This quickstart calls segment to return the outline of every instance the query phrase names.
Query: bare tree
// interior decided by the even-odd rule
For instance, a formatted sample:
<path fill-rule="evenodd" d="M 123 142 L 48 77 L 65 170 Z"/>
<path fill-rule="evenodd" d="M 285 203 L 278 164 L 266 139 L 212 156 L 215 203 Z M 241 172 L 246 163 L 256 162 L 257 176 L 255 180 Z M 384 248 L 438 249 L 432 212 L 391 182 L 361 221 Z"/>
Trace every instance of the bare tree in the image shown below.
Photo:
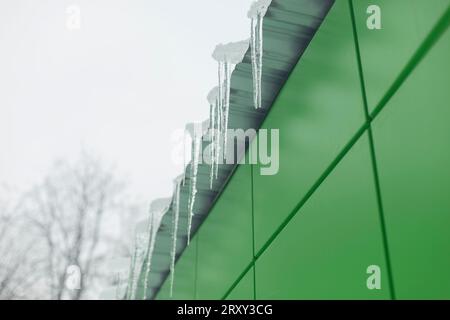
<path fill-rule="evenodd" d="M 34 244 L 33 238 L 26 232 L 26 222 L 20 211 L 21 207 L 21 201 L 5 186 L 0 186 L 0 300 L 33 298 L 38 293 L 34 291 L 38 273 L 40 267 L 39 258 L 33 254 Z"/>
<path fill-rule="evenodd" d="M 97 281 L 101 281 L 103 276 L 102 268 L 105 264 L 105 260 L 121 244 L 120 220 L 123 215 L 131 212 L 124 190 L 124 185 L 115 177 L 111 168 L 104 167 L 98 159 L 83 153 L 79 161 L 74 164 L 61 161 L 56 164 L 43 182 L 36 187 L 27 195 L 24 208 L 25 213 L 36 233 L 35 251 L 39 253 L 44 266 L 42 277 L 48 285 L 48 296 L 52 299 L 83 299 L 88 297 L 89 288 L 94 288 Z M 80 269 L 78 289 L 66 286 L 69 277 L 68 270 L 75 267 Z"/>

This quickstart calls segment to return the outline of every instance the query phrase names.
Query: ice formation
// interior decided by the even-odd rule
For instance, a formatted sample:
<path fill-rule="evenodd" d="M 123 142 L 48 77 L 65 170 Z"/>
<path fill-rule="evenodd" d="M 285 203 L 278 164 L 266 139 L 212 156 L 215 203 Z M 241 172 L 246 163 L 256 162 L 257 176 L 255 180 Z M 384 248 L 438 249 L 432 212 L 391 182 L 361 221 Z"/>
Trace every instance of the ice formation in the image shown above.
<path fill-rule="evenodd" d="M 186 126 L 191 136 L 193 144 L 192 149 L 191 176 L 190 194 L 188 204 L 188 216 L 187 239 L 187 245 L 191 244 L 190 243 L 190 239 L 192 223 L 192 219 L 194 215 L 194 206 L 197 189 L 196 185 L 197 181 L 198 167 L 200 162 L 203 158 L 202 145 L 203 137 L 209 130 L 210 121 L 209 119 L 199 123 L 193 124 L 191 123 Z"/>
<path fill-rule="evenodd" d="M 196 165 L 195 165 L 198 161 L 196 155 L 195 157 L 196 151 L 196 130 L 195 128 L 196 124 L 194 123 L 188 123 L 185 128 L 185 130 L 190 136 L 192 142 L 191 151 L 191 155 L 190 176 L 191 182 L 189 188 L 188 209 L 188 215 L 190 215 L 191 201 L 193 192 L 195 195 L 196 191 L 195 189 L 196 185 Z"/>
<path fill-rule="evenodd" d="M 175 272 L 175 266 L 176 250 L 177 240 L 178 226 L 180 206 L 180 194 L 181 184 L 184 178 L 184 174 L 183 174 L 174 179 L 175 189 L 173 202 L 174 206 L 173 213 L 174 217 L 173 217 L 172 240 L 171 260 L 170 271 L 171 276 L 170 281 L 170 297 L 172 297 Z"/>
<path fill-rule="evenodd" d="M 235 65 L 242 61 L 249 47 L 249 40 L 243 40 L 245 41 L 233 42 L 226 44 L 220 44 L 216 46 L 212 56 L 218 63 L 219 93 L 219 106 L 218 108 L 221 116 L 219 130 L 223 138 L 223 150 L 226 150 L 227 146 L 227 133 L 229 113 L 230 95 L 230 86 L 231 74 Z"/>
<path fill-rule="evenodd" d="M 217 157 L 216 153 L 219 148 L 219 139 L 217 139 L 217 133 L 218 129 L 215 125 L 219 123 L 218 107 L 219 103 L 219 87 L 215 86 L 209 93 L 207 97 L 210 107 L 210 135 L 211 139 L 210 156 L 210 189 L 212 189 L 212 185 L 215 171 L 216 162 Z"/>
<path fill-rule="evenodd" d="M 151 270 L 151 264 L 153 255 L 153 251 L 155 246 L 156 236 L 160 226 L 162 218 L 168 210 L 171 204 L 172 198 L 160 198 L 151 202 L 150 207 L 150 215 L 148 229 L 148 236 L 149 240 L 146 257 L 146 261 L 144 275 L 144 284 L 143 299 L 146 300 L 149 283 L 149 278 Z"/>
<path fill-rule="evenodd" d="M 248 16 L 251 20 L 251 40 L 250 42 L 252 62 L 253 86 L 253 94 L 254 106 L 256 109 L 261 108 L 261 97 L 262 93 L 261 89 L 262 85 L 262 68 L 263 46 L 263 20 L 266 13 L 270 5 L 272 0 L 259 0 L 253 3 L 248 13 Z"/>

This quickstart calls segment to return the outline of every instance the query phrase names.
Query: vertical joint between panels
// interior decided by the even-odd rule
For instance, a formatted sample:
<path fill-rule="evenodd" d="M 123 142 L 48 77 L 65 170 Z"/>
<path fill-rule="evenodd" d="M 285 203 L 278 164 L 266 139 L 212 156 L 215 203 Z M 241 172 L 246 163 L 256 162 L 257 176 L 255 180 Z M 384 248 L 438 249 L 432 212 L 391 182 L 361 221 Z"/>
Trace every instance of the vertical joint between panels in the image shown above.
<path fill-rule="evenodd" d="M 255 243 L 255 229 L 254 208 L 254 165 L 250 163 L 251 183 L 251 206 L 252 228 L 252 247 L 253 275 L 253 299 L 256 300 L 256 270 Z"/>
<path fill-rule="evenodd" d="M 365 81 L 362 64 L 362 61 L 356 25 L 355 13 L 353 4 L 353 0 L 349 0 L 350 11 L 354 41 L 360 85 L 367 128 L 371 161 L 371 165 L 374 178 L 376 197 L 379 217 L 381 229 L 382 239 L 388 277 L 389 288 L 391 299 L 395 299 L 395 293 L 392 268 L 387 235 L 384 211 L 379 177 L 375 151 L 374 140 L 371 124 L 372 120 L 369 111 Z"/>

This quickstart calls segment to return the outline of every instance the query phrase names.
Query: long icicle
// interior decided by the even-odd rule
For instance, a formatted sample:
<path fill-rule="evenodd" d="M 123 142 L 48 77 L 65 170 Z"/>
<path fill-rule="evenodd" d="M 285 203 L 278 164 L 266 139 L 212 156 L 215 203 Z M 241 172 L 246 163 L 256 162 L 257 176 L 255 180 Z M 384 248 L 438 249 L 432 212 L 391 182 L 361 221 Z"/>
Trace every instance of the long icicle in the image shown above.
<path fill-rule="evenodd" d="M 218 163 L 223 162 L 224 154 L 226 157 L 227 149 L 228 123 L 230 108 L 230 92 L 231 74 L 234 67 L 243 60 L 249 46 L 249 40 L 243 40 L 245 41 L 233 42 L 224 45 L 222 44 L 217 45 L 213 53 L 213 57 L 218 63 L 218 72 L 219 88 L 218 107 L 220 118 L 218 134 L 219 134 L 217 147 L 219 147 L 218 153 L 219 159 Z"/>
<path fill-rule="evenodd" d="M 216 114 L 215 116 L 216 110 L 216 105 L 217 104 L 213 103 L 209 105 L 211 110 L 210 113 L 210 121 L 211 119 L 210 128 L 210 135 L 211 139 L 210 150 L 210 189 L 212 189 L 214 174 L 214 169 L 215 149 L 215 120 Z"/>
<path fill-rule="evenodd" d="M 133 265 L 133 273 L 131 289 L 130 295 L 130 299 L 133 300 L 135 299 L 136 288 L 137 284 L 136 280 L 138 276 L 137 275 L 137 270 L 136 270 L 138 263 L 139 249 L 137 243 L 137 236 L 136 234 L 135 241 L 135 249 Z"/>
<path fill-rule="evenodd" d="M 147 293 L 149 281 L 149 276 L 150 272 L 152 255 L 154 244 L 154 238 L 153 234 L 155 234 L 156 233 L 152 230 L 155 228 L 154 217 L 154 213 L 152 210 L 150 214 L 151 216 L 149 222 L 149 226 L 148 230 L 149 236 L 149 245 L 147 251 L 148 249 L 146 256 L 146 266 L 144 282 L 144 286 L 143 299 L 147 301 Z"/>
<path fill-rule="evenodd" d="M 216 141 L 217 137 L 217 133 L 216 128 L 218 108 L 217 109 L 218 104 L 217 100 L 219 95 L 219 87 L 215 86 L 208 94 L 207 99 L 210 106 L 210 115 L 209 132 L 209 136 L 211 141 L 210 148 L 210 190 L 212 188 L 214 177 L 216 163 L 217 143 Z"/>
<path fill-rule="evenodd" d="M 220 155 L 222 151 L 221 150 L 223 126 L 223 94 L 224 96 L 223 87 L 224 61 L 218 61 L 218 74 L 219 90 L 217 110 L 218 110 L 218 125 L 216 151 L 216 180 L 218 176 L 218 169 L 221 162 Z"/>
<path fill-rule="evenodd" d="M 222 112 L 220 100 L 220 96 L 219 98 L 218 96 L 216 104 L 217 116 L 216 120 L 215 149 L 215 177 L 217 180 L 218 176 L 218 171 L 221 158 L 220 153 L 221 153 L 221 149 L 220 147 L 222 138 L 221 137 L 221 132 Z"/>
<path fill-rule="evenodd" d="M 263 20 L 272 0 L 259 0 L 253 3 L 248 13 L 248 17 L 251 19 L 251 50 L 252 64 L 253 86 L 253 94 L 254 106 L 257 110 L 262 107 L 262 72 L 263 42 Z"/>
<path fill-rule="evenodd" d="M 186 175 L 186 130 L 184 130 L 183 135 L 183 169 L 182 167 L 183 173 L 183 186 L 185 185 Z"/>
<path fill-rule="evenodd" d="M 223 129 L 224 141 L 223 146 L 224 154 L 227 154 L 227 150 L 228 120 L 229 116 L 230 94 L 230 81 L 232 64 L 228 61 L 224 63 L 224 78 L 223 83 L 224 89 L 223 87 L 224 92 L 223 113 Z"/>
<path fill-rule="evenodd" d="M 253 17 L 251 20 L 251 45 L 250 43 L 251 51 L 252 72 L 253 80 L 253 100 L 255 109 L 258 109 L 258 87 L 257 74 L 256 69 L 257 71 L 256 52 L 256 21 Z"/>
<path fill-rule="evenodd" d="M 210 123 L 209 119 L 199 123 L 195 126 L 194 137 L 194 144 L 193 148 L 194 150 L 193 161 L 194 167 L 194 171 L 192 179 L 192 185 L 190 197 L 190 203 L 188 220 L 187 239 L 187 245 L 189 245 L 191 236 L 192 221 L 194 216 L 194 208 L 197 190 L 197 179 L 199 164 L 203 162 L 203 138 L 205 134 L 207 134 L 210 128 Z"/>
<path fill-rule="evenodd" d="M 180 186 L 181 180 L 182 179 L 178 178 L 174 181 L 176 182 L 175 203 L 175 208 L 173 222 L 172 246 L 171 256 L 170 275 L 171 273 L 170 284 L 170 296 L 171 298 L 173 294 L 173 290 L 175 271 L 176 246 L 177 242 L 178 225 L 179 215 Z"/>
<path fill-rule="evenodd" d="M 257 96 L 257 104 L 258 108 L 262 108 L 262 68 L 263 46 L 263 29 L 262 31 L 263 23 L 263 17 L 261 13 L 260 12 L 257 16 L 257 23 L 256 38 L 257 44 L 256 42 L 257 48 L 256 52 L 257 64 L 257 89 L 258 87 Z"/>
<path fill-rule="evenodd" d="M 137 248 L 135 247 L 134 246 L 133 255 L 131 258 L 130 265 L 129 277 L 128 281 L 127 294 L 127 300 L 130 300 L 132 295 L 134 283 L 134 279 L 135 265 L 136 256 Z"/>
<path fill-rule="evenodd" d="M 193 148 L 194 152 L 193 157 L 193 175 L 191 178 L 191 191 L 189 205 L 188 221 L 187 238 L 187 245 L 191 244 L 190 243 L 190 236 L 192 224 L 192 220 L 194 215 L 194 210 L 195 198 L 197 191 L 196 185 L 197 181 L 198 166 L 199 158 L 199 149 L 200 139 L 195 132 L 193 142 Z"/>
<path fill-rule="evenodd" d="M 185 133 L 188 132 L 190 137 L 191 145 L 191 153 L 190 176 L 189 174 L 190 180 L 192 180 L 194 173 L 194 155 L 193 157 L 194 150 L 193 149 L 195 130 L 195 124 L 193 123 L 188 123 L 185 127 Z M 193 193 L 192 192 L 192 183 L 190 183 L 189 186 L 189 194 Z M 192 197 L 189 197 L 187 207 L 190 208 L 191 198 Z M 185 175 L 185 171 L 183 174 Z"/>

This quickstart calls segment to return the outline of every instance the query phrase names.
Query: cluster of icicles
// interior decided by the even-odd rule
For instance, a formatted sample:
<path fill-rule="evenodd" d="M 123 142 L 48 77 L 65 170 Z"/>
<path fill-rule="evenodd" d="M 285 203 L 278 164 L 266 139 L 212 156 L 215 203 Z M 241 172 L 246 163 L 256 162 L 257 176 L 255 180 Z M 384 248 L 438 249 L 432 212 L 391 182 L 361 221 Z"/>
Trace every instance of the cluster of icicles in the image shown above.
<path fill-rule="evenodd" d="M 185 128 L 185 142 L 188 134 L 191 142 L 191 162 L 189 175 L 190 179 L 186 179 L 186 170 L 174 180 L 174 192 L 172 197 L 157 199 L 151 203 L 149 219 L 138 224 L 136 231 L 134 249 L 128 273 L 128 284 L 124 295 L 128 299 L 136 299 L 138 287 L 141 287 L 143 291 L 141 295 L 143 299 L 149 299 L 148 290 L 152 263 L 152 259 L 156 238 L 163 217 L 171 208 L 173 212 L 172 226 L 170 272 L 170 297 L 173 292 L 178 229 L 180 213 L 180 189 L 189 181 L 189 187 L 187 237 L 187 245 L 190 241 L 192 222 L 197 191 L 197 178 L 199 165 L 203 159 L 203 151 L 202 144 L 206 136 L 211 143 L 208 156 L 210 165 L 209 180 L 209 186 L 212 190 L 214 180 L 218 178 L 219 166 L 222 162 L 224 153 L 227 148 L 227 132 L 230 107 L 230 82 L 232 72 L 236 65 L 241 62 L 250 46 L 253 81 L 253 103 L 256 110 L 262 107 L 261 95 L 263 44 L 263 19 L 272 0 L 258 0 L 252 4 L 247 16 L 251 19 L 251 38 L 247 40 L 217 45 L 212 55 L 218 64 L 218 85 L 211 90 L 207 97 L 210 108 L 209 120 L 199 123 L 188 123 Z M 186 158 L 183 166 L 186 168 Z"/>

